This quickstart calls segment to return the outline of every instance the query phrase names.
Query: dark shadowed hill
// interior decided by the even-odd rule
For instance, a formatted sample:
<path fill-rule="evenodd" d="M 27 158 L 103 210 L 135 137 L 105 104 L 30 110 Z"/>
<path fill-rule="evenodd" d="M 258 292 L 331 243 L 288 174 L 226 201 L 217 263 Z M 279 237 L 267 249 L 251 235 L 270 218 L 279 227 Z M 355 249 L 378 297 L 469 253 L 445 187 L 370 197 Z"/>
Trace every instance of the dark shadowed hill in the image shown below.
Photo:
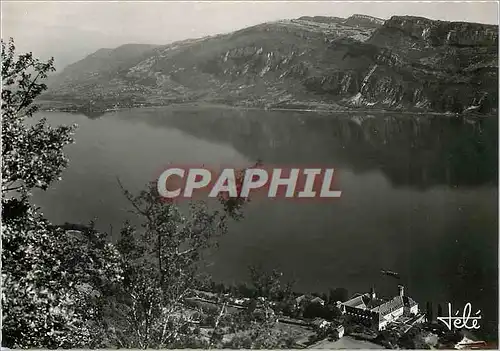
<path fill-rule="evenodd" d="M 73 108 L 99 110 L 108 108 L 147 105 L 162 105 L 177 102 L 199 101 L 268 108 L 349 109 L 369 109 L 410 110 L 432 112 L 453 112 L 496 113 L 498 105 L 498 26 L 469 23 L 435 21 L 424 18 L 395 16 L 386 21 L 363 15 L 354 15 L 346 19 L 331 17 L 307 17 L 262 24 L 224 35 L 183 41 L 163 46 L 127 45 L 114 49 L 102 49 L 65 69 L 51 85 L 46 99 L 66 104 Z"/>

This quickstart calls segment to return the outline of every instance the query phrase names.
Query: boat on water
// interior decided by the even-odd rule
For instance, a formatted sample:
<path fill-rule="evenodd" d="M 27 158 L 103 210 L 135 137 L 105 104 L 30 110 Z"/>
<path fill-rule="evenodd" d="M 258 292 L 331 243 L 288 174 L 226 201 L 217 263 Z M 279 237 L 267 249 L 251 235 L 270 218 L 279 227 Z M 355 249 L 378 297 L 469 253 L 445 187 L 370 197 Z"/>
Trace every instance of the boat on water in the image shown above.
<path fill-rule="evenodd" d="M 400 276 L 399 273 L 393 271 L 387 270 L 381 270 L 381 273 L 385 275 L 391 276 L 397 278 L 401 277 Z"/>

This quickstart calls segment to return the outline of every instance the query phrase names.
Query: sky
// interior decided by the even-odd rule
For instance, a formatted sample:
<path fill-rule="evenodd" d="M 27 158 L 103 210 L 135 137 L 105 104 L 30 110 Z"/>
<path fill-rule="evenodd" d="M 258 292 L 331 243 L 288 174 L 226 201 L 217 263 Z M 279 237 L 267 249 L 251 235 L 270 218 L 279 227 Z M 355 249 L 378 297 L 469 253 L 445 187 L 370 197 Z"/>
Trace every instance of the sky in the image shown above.
<path fill-rule="evenodd" d="M 56 62 L 56 68 L 60 68 L 104 47 L 114 47 L 128 43 L 166 44 L 178 40 L 230 32 L 235 30 L 269 21 L 315 15 L 345 17 L 359 13 L 386 19 L 394 15 L 412 15 L 448 21 L 462 21 L 498 24 L 498 2 L 483 2 L 479 1 L 461 2 L 434 1 L 422 2 L 387 1 L 383 2 L 305 1 L 157 1 L 38 1 L 17 1 L 1 1 L 2 38 L 14 37 L 18 51 L 31 51 L 36 55 L 44 59 L 54 55 Z"/>

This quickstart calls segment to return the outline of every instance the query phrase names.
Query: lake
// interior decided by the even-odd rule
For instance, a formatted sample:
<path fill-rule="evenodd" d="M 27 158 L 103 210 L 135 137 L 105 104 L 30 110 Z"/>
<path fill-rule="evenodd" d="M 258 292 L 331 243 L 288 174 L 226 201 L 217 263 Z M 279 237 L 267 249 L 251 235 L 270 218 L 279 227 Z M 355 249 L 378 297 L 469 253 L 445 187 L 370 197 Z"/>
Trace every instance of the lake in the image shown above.
<path fill-rule="evenodd" d="M 42 113 L 54 124 L 78 123 L 74 144 L 66 149 L 71 164 L 63 174 L 63 179 L 46 192 L 37 192 L 33 200 L 53 223 L 74 222 L 83 224 L 96 217 L 98 228 L 117 232 L 121 222 L 130 217 L 129 206 L 116 182 L 117 175 L 129 190 L 138 191 L 170 163 L 250 166 L 260 159 L 265 165 L 318 165 L 335 168 L 335 188 L 343 191 L 340 199 L 301 202 L 262 199 L 251 203 L 245 211 L 245 220 L 230 226 L 231 232 L 221 240 L 220 248 L 209 256 L 209 270 L 215 279 L 229 283 L 248 280 L 248 265 L 260 264 L 269 269 L 278 268 L 303 291 L 326 291 L 330 288 L 345 287 L 350 293 L 367 292 L 373 285 L 380 295 L 392 296 L 397 294 L 397 280 L 380 274 L 381 268 L 399 272 L 407 294 L 419 302 L 423 310 L 427 301 L 442 304 L 444 312 L 449 301 L 458 309 L 471 302 L 473 310 L 482 309 L 482 332 L 491 332 L 496 339 L 498 296 L 498 185 L 498 126 L 496 117 L 477 120 L 445 116 L 381 114 L 323 114 L 307 112 L 244 110 L 192 107 L 136 109 L 111 112 L 96 119 L 74 114 L 47 112 Z"/>

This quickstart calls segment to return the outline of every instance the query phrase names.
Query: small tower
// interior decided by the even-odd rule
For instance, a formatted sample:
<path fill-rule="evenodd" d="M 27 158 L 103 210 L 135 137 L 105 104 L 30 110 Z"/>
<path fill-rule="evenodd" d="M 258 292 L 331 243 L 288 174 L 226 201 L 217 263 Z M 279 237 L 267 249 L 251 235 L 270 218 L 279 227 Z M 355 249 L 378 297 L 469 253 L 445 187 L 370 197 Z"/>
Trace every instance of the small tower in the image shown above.
<path fill-rule="evenodd" d="M 376 298 L 376 294 L 375 289 L 372 285 L 372 288 L 370 290 L 370 295 L 371 299 L 375 299 Z"/>
<path fill-rule="evenodd" d="M 403 297 L 401 296 L 404 296 L 404 286 L 402 285 L 398 285 L 399 295 L 399 296 Z"/>

